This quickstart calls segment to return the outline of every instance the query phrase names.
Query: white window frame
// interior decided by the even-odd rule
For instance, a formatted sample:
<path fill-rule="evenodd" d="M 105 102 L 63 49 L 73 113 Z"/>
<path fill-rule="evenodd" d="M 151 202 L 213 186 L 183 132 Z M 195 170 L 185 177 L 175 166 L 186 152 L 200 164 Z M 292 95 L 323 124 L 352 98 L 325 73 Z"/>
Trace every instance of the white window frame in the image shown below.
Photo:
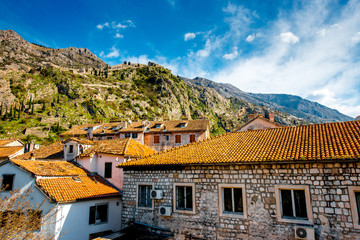
<path fill-rule="evenodd" d="M 245 219 L 247 218 L 247 206 L 246 191 L 245 184 L 220 184 L 218 185 L 219 207 L 219 216 L 222 217 L 242 218 Z M 225 188 L 233 188 L 231 189 L 237 188 L 241 188 L 242 190 L 242 198 L 243 208 L 243 212 L 242 214 L 238 213 L 224 212 L 224 193 L 223 189 Z"/>
<path fill-rule="evenodd" d="M 354 229 L 360 229 L 359 218 L 360 217 L 358 213 L 358 207 L 356 202 L 355 196 L 355 192 L 360 192 L 360 186 L 349 186 L 348 188 L 349 192 L 349 196 L 350 202 L 351 211 L 353 222 Z"/>
<path fill-rule="evenodd" d="M 308 185 L 275 185 L 276 210 L 277 220 L 279 222 L 293 223 L 302 224 L 313 224 L 313 215 L 311 201 L 311 197 L 309 187 Z M 305 191 L 305 195 L 306 207 L 308 219 L 306 220 L 294 218 L 282 218 L 282 207 L 281 203 L 280 190 L 303 190 Z"/>
<path fill-rule="evenodd" d="M 173 211 L 179 213 L 191 214 L 195 214 L 196 210 L 195 193 L 195 183 L 174 183 L 173 186 Z M 177 196 L 176 187 L 192 187 L 192 200 L 193 206 L 192 210 L 189 210 L 177 209 Z"/>
<path fill-rule="evenodd" d="M 152 199 L 152 205 L 151 207 L 147 207 L 139 206 L 139 186 L 141 185 L 152 186 L 152 191 L 154 188 L 154 183 L 150 182 L 139 182 L 141 183 L 137 183 L 136 190 L 136 206 L 138 209 L 153 210 L 154 210 L 154 199 Z"/>

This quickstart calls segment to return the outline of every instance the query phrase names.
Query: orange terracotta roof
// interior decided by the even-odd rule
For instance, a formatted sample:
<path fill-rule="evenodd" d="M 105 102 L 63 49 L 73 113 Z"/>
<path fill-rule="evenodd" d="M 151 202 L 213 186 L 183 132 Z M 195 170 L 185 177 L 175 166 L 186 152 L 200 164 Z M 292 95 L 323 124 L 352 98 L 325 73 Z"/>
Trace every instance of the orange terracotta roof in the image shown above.
<path fill-rule="evenodd" d="M 35 158 L 38 159 L 63 159 L 64 157 L 63 153 L 64 149 L 64 145 L 63 143 L 59 141 L 46 146 L 41 147 L 30 152 L 17 156 L 15 159 L 23 159 L 27 160 L 31 158 L 31 154 L 33 153 Z"/>
<path fill-rule="evenodd" d="M 102 140 L 94 141 L 94 145 L 86 149 L 80 156 L 80 158 L 87 157 L 91 156 L 96 153 L 105 153 L 117 155 L 130 156 L 135 156 L 144 157 L 155 153 L 155 151 L 146 146 L 128 138 L 124 139 L 120 139 Z"/>
<path fill-rule="evenodd" d="M 195 120 L 180 120 L 158 121 L 145 121 L 133 122 L 124 128 L 126 122 L 120 122 L 97 124 L 86 124 L 75 126 L 71 129 L 61 134 L 61 136 L 87 136 L 87 130 L 89 127 L 96 128 L 92 131 L 94 135 L 123 133 L 128 132 L 143 132 L 148 133 L 163 132 L 164 130 L 167 132 L 176 132 L 199 131 L 206 131 L 209 126 L 209 119 L 199 119 Z M 185 127 L 180 127 L 180 123 L 185 123 Z M 161 128 L 156 128 L 157 123 L 161 125 Z M 149 126 L 145 132 L 145 126 Z"/>
<path fill-rule="evenodd" d="M 18 141 L 21 143 L 22 143 L 22 141 L 15 139 L 0 139 L 0 146 L 3 146 L 13 142 Z"/>
<path fill-rule="evenodd" d="M 66 143 L 70 141 L 75 141 L 81 144 L 88 145 L 93 145 L 94 143 L 95 142 L 85 139 L 74 138 L 70 138 L 65 140 L 61 143 Z"/>
<path fill-rule="evenodd" d="M 33 173 L 34 175 L 41 176 L 80 176 L 88 174 L 81 168 L 76 166 L 72 163 L 65 161 L 57 161 L 51 160 L 53 161 L 35 160 L 11 160 L 14 164 L 24 169 L 29 172 Z"/>
<path fill-rule="evenodd" d="M 139 166 L 174 165 L 205 164 L 244 163 L 294 161 L 310 160 L 314 161 L 344 159 L 353 159 L 360 160 L 360 121 L 350 121 L 348 122 L 318 124 L 303 126 L 279 128 L 230 133 L 226 134 L 207 140 L 194 143 L 162 152 L 148 157 L 119 164 L 120 167 Z"/>
<path fill-rule="evenodd" d="M 0 158 L 7 158 L 14 154 L 15 154 L 23 149 L 25 147 L 19 146 L 17 147 L 0 147 Z"/>
<path fill-rule="evenodd" d="M 106 184 L 102 181 L 100 181 L 100 178 L 96 176 L 82 176 L 80 177 L 66 177 L 48 178 L 44 178 L 38 179 L 36 183 L 42 190 L 46 194 L 50 197 L 57 202 L 69 202 L 81 200 L 107 197 L 120 197 L 121 195 L 117 190 Z"/>

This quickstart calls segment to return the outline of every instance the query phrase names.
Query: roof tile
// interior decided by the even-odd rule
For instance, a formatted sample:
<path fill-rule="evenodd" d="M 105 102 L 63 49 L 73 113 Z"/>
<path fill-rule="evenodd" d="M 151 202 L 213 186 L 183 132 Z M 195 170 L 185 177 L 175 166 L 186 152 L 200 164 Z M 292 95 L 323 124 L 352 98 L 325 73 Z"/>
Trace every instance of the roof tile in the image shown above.
<path fill-rule="evenodd" d="M 130 161 L 120 164 L 120 167 L 137 166 L 178 165 L 201 164 L 230 163 L 261 162 L 272 162 L 302 160 L 314 160 L 316 161 L 338 159 L 360 159 L 360 121 L 351 121 L 347 122 L 343 122 L 320 124 L 292 127 L 288 127 L 240 132 L 229 133 L 211 139 L 190 144 L 182 147 L 176 148 L 153 155 L 137 160 Z"/>

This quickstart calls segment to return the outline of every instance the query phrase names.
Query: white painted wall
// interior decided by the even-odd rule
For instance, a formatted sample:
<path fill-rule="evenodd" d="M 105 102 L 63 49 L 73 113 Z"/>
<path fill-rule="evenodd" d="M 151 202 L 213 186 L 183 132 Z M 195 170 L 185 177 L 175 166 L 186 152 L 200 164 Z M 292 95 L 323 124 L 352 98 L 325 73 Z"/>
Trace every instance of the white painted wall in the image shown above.
<path fill-rule="evenodd" d="M 81 151 L 80 150 L 82 146 L 83 151 L 90 147 L 92 145 L 87 145 L 81 144 L 76 141 L 69 141 L 64 144 L 64 159 L 67 161 L 75 159 L 80 153 L 81 155 Z M 70 145 L 74 146 L 73 147 L 73 151 L 74 152 L 70 153 Z"/>
<path fill-rule="evenodd" d="M 9 143 L 4 146 L 7 146 L 11 147 L 14 146 L 23 146 L 25 145 L 20 142 L 21 141 L 16 140 L 14 141 Z"/>
<path fill-rule="evenodd" d="M 101 176 L 104 177 L 105 171 L 105 163 L 107 162 L 111 162 L 112 164 L 112 178 L 107 178 L 108 181 L 121 190 L 123 187 L 123 169 L 116 168 L 117 165 L 123 162 L 124 162 L 124 157 L 125 156 L 100 153 L 97 153 L 92 156 L 93 157 L 89 157 L 78 159 L 77 158 L 77 162 L 90 172 L 95 172 Z"/>
<path fill-rule="evenodd" d="M 51 214 L 51 210 L 55 208 L 55 204 L 50 203 L 47 197 L 41 193 L 39 189 L 35 187 L 35 178 L 31 174 L 20 169 L 12 164 L 13 163 L 8 162 L 0 167 L 0 175 L 1 179 L 4 174 L 15 174 L 14 179 L 13 185 L 13 189 L 19 189 L 23 193 L 29 189 L 30 189 L 30 193 L 27 199 L 24 199 L 24 201 L 28 201 L 33 206 L 32 209 L 39 208 L 43 211 L 43 215 L 42 220 L 47 219 L 47 221 L 41 226 L 41 230 L 39 234 L 47 235 L 51 234 L 55 232 L 55 226 L 54 224 L 55 220 L 55 216 Z M 10 193 L 5 191 L 0 193 L 1 198 Z M 2 180 L 0 182 L 2 185 Z"/>
<path fill-rule="evenodd" d="M 111 199 L 106 199 L 87 201 L 77 202 L 69 204 L 59 204 L 58 207 L 56 229 L 56 238 L 61 237 L 61 239 L 72 240 L 83 240 L 89 239 L 89 234 L 106 231 L 108 230 L 117 231 L 121 230 L 121 212 L 122 206 L 120 198 L 109 198 Z M 104 204 L 108 202 L 108 220 L 106 223 L 96 224 L 89 224 L 89 219 L 90 207 L 99 204 Z"/>
<path fill-rule="evenodd" d="M 237 132 L 241 132 L 251 130 L 265 129 L 274 128 L 279 128 L 279 126 L 273 123 L 266 121 L 263 120 L 259 118 L 258 118 L 253 121 L 247 124 L 240 129 L 237 130 Z"/>

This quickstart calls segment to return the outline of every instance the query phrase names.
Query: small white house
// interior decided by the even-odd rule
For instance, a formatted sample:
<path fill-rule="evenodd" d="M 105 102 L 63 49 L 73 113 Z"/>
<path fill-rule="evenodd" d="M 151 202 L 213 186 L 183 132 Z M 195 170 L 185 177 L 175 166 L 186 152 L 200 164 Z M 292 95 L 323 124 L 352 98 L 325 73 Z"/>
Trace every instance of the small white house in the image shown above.
<path fill-rule="evenodd" d="M 115 232 L 121 230 L 121 193 L 116 189 L 107 183 L 107 181 L 96 175 L 90 175 L 83 169 L 70 162 L 61 161 L 19 160 L 4 161 L 0 166 L 0 176 L 2 179 L 2 187 L 6 186 L 5 190 L 0 194 L 4 195 L 15 189 L 19 189 L 24 193 L 27 189 L 31 189 L 31 193 L 27 200 L 34 206 L 39 206 L 44 203 L 41 208 L 43 225 L 42 223 L 39 233 L 48 236 L 54 235 L 54 239 L 62 238 L 70 240 L 87 239 L 97 233 L 110 232 Z"/>
<path fill-rule="evenodd" d="M 20 140 L 8 139 L 0 139 L 0 160 L 5 160 L 13 158 L 24 153 L 24 145 Z"/>

